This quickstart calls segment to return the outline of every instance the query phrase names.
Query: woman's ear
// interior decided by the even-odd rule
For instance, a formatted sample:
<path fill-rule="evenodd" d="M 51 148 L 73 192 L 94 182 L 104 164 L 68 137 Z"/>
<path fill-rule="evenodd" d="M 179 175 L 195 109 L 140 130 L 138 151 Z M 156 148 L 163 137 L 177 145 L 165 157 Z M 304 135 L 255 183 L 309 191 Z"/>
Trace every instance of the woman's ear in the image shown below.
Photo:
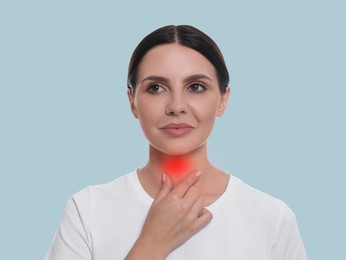
<path fill-rule="evenodd" d="M 218 107 L 217 111 L 216 116 L 221 117 L 224 113 L 226 109 L 228 102 L 230 94 L 230 89 L 227 85 L 226 90 L 226 92 L 221 96 L 221 100 Z"/>
<path fill-rule="evenodd" d="M 138 118 L 138 116 L 136 108 L 134 102 L 134 98 L 131 90 L 129 88 L 127 92 L 127 93 L 130 105 L 131 110 L 135 118 Z"/>

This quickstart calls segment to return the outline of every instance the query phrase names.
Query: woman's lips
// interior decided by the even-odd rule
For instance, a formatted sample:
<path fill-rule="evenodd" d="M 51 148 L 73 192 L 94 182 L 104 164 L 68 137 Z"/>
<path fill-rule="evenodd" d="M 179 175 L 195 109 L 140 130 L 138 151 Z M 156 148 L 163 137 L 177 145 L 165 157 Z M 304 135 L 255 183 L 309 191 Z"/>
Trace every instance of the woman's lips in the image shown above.
<path fill-rule="evenodd" d="M 176 137 L 182 136 L 188 133 L 193 130 L 193 127 L 190 125 L 183 123 L 178 124 L 172 123 L 170 123 L 161 128 L 160 129 L 164 131 L 167 134 Z"/>

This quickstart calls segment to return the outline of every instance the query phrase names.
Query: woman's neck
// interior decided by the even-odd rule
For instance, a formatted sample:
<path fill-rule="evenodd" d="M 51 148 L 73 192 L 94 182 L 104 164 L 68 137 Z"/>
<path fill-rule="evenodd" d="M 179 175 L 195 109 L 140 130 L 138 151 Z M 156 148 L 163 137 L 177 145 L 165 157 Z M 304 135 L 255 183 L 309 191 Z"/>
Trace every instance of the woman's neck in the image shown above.
<path fill-rule="evenodd" d="M 149 151 L 149 159 L 147 165 L 140 170 L 138 175 L 142 185 L 149 195 L 154 198 L 157 194 L 161 186 L 162 176 L 164 173 L 171 177 L 174 186 L 178 183 L 193 171 L 199 170 L 203 173 L 198 184 L 203 191 L 206 188 L 212 188 L 214 181 L 216 181 L 218 176 L 221 172 L 217 169 L 208 161 L 207 154 L 207 145 L 206 144 L 193 151 L 184 155 L 174 156 L 165 154 L 150 146 Z"/>
<path fill-rule="evenodd" d="M 161 174 L 165 174 L 170 176 L 174 184 L 178 183 L 193 171 L 199 170 L 203 171 L 210 164 L 207 157 L 207 153 L 206 144 L 184 155 L 168 155 L 161 152 L 150 146 L 150 157 L 148 162 L 148 166 L 153 166 L 154 168 L 159 170 Z"/>

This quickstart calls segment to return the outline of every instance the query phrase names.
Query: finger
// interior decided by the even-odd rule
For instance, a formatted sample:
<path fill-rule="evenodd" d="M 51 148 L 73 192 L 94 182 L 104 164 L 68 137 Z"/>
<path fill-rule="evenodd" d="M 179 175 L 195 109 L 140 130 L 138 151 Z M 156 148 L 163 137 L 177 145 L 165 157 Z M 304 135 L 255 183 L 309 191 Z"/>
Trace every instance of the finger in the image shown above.
<path fill-rule="evenodd" d="M 195 222 L 195 230 L 197 231 L 203 228 L 204 227 L 212 220 L 213 216 L 211 212 L 208 209 L 204 208 L 200 211 L 198 218 Z"/>
<path fill-rule="evenodd" d="M 162 182 L 160 190 L 156 198 L 155 197 L 155 201 L 159 201 L 165 197 L 172 189 L 172 185 L 173 187 L 172 181 L 169 175 L 165 174 L 163 174 L 162 177 Z"/>
<path fill-rule="evenodd" d="M 180 182 L 173 190 L 178 196 L 182 198 L 186 193 L 191 186 L 199 180 L 201 173 L 202 172 L 198 170 L 193 172 Z"/>
<path fill-rule="evenodd" d="M 196 202 L 200 197 L 200 194 L 197 188 L 194 185 L 190 187 L 186 193 L 183 198 L 183 207 L 187 209 L 188 210 L 190 210 Z M 203 205 L 202 206 L 203 208 Z"/>
<path fill-rule="evenodd" d="M 201 216 L 202 215 L 205 204 L 205 202 L 203 198 L 201 197 L 199 197 L 196 201 L 191 208 L 190 213 L 197 218 Z"/>

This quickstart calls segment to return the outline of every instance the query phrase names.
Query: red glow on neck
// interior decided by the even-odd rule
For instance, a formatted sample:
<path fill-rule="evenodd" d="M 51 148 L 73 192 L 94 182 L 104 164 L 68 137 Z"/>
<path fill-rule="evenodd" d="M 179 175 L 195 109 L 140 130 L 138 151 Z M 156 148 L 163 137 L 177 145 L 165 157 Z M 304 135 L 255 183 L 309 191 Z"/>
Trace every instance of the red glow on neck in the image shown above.
<path fill-rule="evenodd" d="M 191 160 L 190 160 L 185 157 L 181 156 L 171 156 L 173 157 L 168 157 L 162 160 L 162 163 L 163 171 L 174 179 L 180 178 L 185 176 L 193 170 L 194 168 Z"/>

